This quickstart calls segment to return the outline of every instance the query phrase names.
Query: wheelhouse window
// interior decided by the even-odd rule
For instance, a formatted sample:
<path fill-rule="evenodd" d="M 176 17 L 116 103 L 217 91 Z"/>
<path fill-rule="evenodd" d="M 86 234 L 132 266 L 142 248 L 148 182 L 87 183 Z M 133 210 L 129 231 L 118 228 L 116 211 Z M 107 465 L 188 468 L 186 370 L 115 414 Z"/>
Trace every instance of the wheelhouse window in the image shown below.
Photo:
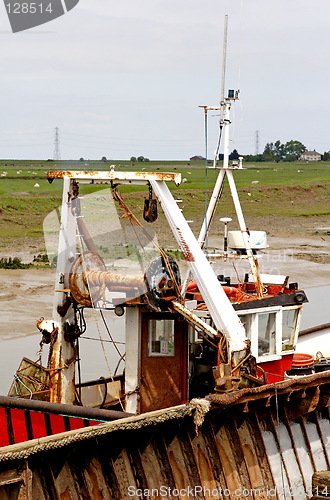
<path fill-rule="evenodd" d="M 243 314 L 239 316 L 240 320 L 243 325 L 244 329 L 245 329 L 246 337 L 251 340 L 252 319 L 252 314 Z"/>
<path fill-rule="evenodd" d="M 245 329 L 246 337 L 251 340 L 251 346 L 252 354 L 260 361 L 268 359 L 278 359 L 283 351 L 291 351 L 294 349 L 295 339 L 299 325 L 301 306 L 290 306 L 285 308 L 278 307 L 268 308 L 261 308 L 257 310 L 251 310 L 238 312 L 239 317 Z"/>
<path fill-rule="evenodd" d="M 293 349 L 295 335 L 299 313 L 299 309 L 293 308 L 291 309 L 283 310 L 282 331 L 282 351 L 289 350 Z"/>
<path fill-rule="evenodd" d="M 174 335 L 174 320 L 168 319 L 148 319 L 148 356 L 175 356 Z"/>
<path fill-rule="evenodd" d="M 273 354 L 276 354 L 276 313 L 262 313 L 258 315 L 258 356 Z"/>

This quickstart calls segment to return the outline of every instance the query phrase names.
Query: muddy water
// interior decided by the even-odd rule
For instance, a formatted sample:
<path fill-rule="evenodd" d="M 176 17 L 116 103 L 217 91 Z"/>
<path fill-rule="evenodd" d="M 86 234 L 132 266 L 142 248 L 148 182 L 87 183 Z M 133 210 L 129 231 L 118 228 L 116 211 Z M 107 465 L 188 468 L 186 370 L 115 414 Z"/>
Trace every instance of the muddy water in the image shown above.
<path fill-rule="evenodd" d="M 114 373 L 120 358 L 118 354 L 113 347 L 108 335 L 103 326 L 100 318 L 97 318 L 105 352 L 105 355 L 99 337 L 98 329 L 93 318 L 87 318 L 88 327 L 88 335 L 82 336 L 79 342 L 79 347 L 80 353 L 82 381 L 87 381 L 110 376 L 108 367 L 108 363 L 112 374 Z M 40 333 L 28 335 L 0 341 L 0 354 L 1 358 L 0 371 L 0 394 L 7 394 L 13 381 L 13 377 L 23 357 L 25 357 L 33 361 L 37 361 L 39 354 L 39 343 L 41 339 Z M 120 352 L 124 355 L 125 349 L 122 343 L 124 339 L 124 323 L 123 319 L 109 317 L 112 313 L 105 314 L 108 327 L 112 334 Z M 42 355 L 42 365 L 47 366 L 48 351 L 48 347 L 44 345 Z M 123 362 L 120 362 L 118 373 L 121 373 L 123 368 Z"/>
<path fill-rule="evenodd" d="M 13 376 L 24 356 L 35 362 L 38 358 L 39 344 L 41 336 L 36 326 L 36 320 L 42 317 L 48 319 L 52 317 L 52 306 L 54 294 L 54 272 L 44 269 L 36 270 L 0 270 L 1 287 L 0 298 L 0 394 L 7 394 L 13 380 Z M 109 375 L 108 363 L 113 374 L 120 357 L 111 342 L 102 320 L 99 315 L 95 318 L 91 311 L 87 311 L 86 318 L 88 328 L 87 333 L 80 339 L 80 351 L 82 380 L 85 381 Z M 109 331 L 116 342 L 123 342 L 124 336 L 124 319 L 116 317 L 113 312 L 109 311 L 104 314 Z M 44 365 L 47 365 L 48 347 L 44 345 L 42 360 Z M 123 354 L 125 350 L 123 344 L 118 344 L 119 351 Z M 100 335 L 103 340 L 104 352 L 100 340 Z"/>
<path fill-rule="evenodd" d="M 1 287 L 0 292 L 0 394 L 6 394 L 13 380 L 13 375 L 17 369 L 23 356 L 36 360 L 41 338 L 36 327 L 36 320 L 42 316 L 48 319 L 52 317 L 52 305 L 54 294 L 54 272 L 44 269 L 34 270 L 0 270 Z M 330 287 L 330 272 L 329 243 L 319 238 L 289 239 L 272 238 L 268 240 L 269 247 L 259 258 L 260 272 L 284 276 L 290 275 L 290 281 L 298 282 L 300 288 L 304 288 L 310 296 L 310 302 L 305 308 L 305 314 L 301 327 L 308 328 L 314 324 L 330 322 Z M 87 311 L 88 332 L 82 336 L 80 341 L 83 381 L 109 375 L 102 347 L 99 340 L 99 330 L 104 342 L 107 359 L 112 371 L 116 368 L 119 357 L 109 342 L 109 337 L 99 317 L 96 322 L 91 311 Z M 230 277 L 235 282 L 237 274 L 242 281 L 246 272 L 250 272 L 247 260 L 228 259 L 226 263 L 210 256 L 215 273 Z M 106 316 L 107 324 L 116 341 L 122 342 L 124 335 L 124 320 L 116 317 L 113 312 L 108 312 Z M 222 241 L 215 238 L 208 243 L 214 248 L 222 251 Z M 47 347 L 42 362 L 47 363 Z M 183 277 L 186 272 L 184 264 L 181 270 Z M 119 344 L 120 351 L 124 353 L 124 347 Z"/>

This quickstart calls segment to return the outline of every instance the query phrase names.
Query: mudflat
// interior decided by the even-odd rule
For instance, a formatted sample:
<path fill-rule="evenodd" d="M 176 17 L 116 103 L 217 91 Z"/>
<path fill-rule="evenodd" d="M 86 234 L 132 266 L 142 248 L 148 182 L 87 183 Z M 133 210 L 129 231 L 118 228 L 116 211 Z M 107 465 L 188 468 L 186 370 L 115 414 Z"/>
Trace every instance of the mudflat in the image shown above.
<path fill-rule="evenodd" d="M 0 320 L 0 340 L 5 340 L 11 338 L 16 338 L 22 335 L 29 335 L 37 333 L 36 320 L 43 316 L 50 319 L 52 315 L 52 305 L 55 286 L 54 281 L 55 273 L 49 269 L 44 269 L 10 270 L 0 269 L 0 278 L 1 282 L 0 297 L 0 307 L 1 311 Z"/>
<path fill-rule="evenodd" d="M 261 273 L 289 275 L 291 281 L 297 282 L 301 288 L 326 285 L 330 284 L 330 222 L 328 217 L 286 217 L 264 216 L 246 220 L 248 227 L 252 230 L 266 230 L 268 248 L 260 254 L 259 263 Z M 53 270 L 42 268 L 32 268 L 25 270 L 0 270 L 1 287 L 0 292 L 0 340 L 14 338 L 20 335 L 29 335 L 37 333 L 35 321 L 41 317 L 52 318 L 52 306 L 55 287 L 55 274 Z M 31 262 L 36 254 L 44 248 L 43 240 L 34 238 L 13 239 L 7 238 L 6 245 L 0 248 L 0 257 L 20 257 L 23 262 Z M 225 261 L 210 256 L 216 274 L 223 274 L 236 281 L 238 276 L 243 281 L 245 273 L 250 272 L 247 260 L 229 259 Z M 208 239 L 210 254 L 223 250 L 223 225 L 215 219 Z M 159 241 L 162 247 L 176 249 L 177 245 L 170 229 L 157 222 L 155 230 Z M 191 226 L 197 236 L 203 220 L 196 220 Z M 237 222 L 234 218 L 230 229 L 238 229 Z M 186 266 L 184 261 L 179 265 L 184 275 Z"/>

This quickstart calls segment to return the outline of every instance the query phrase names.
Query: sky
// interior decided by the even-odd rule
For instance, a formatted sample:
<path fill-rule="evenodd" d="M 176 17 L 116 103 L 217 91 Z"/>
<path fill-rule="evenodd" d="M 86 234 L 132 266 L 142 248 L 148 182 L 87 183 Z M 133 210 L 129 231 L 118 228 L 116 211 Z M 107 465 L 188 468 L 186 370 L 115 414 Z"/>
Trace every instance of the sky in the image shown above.
<path fill-rule="evenodd" d="M 206 155 L 204 135 L 204 115 L 200 105 L 218 106 L 221 97 L 224 21 L 228 14 L 228 37 L 225 94 L 229 89 L 240 90 L 240 99 L 232 106 L 231 150 L 235 148 L 241 155 L 262 152 L 267 142 L 298 140 L 308 149 L 322 152 L 330 150 L 330 138 L 328 133 L 330 64 L 329 0 L 136 0 L 80 0 L 75 8 L 49 23 L 18 33 L 12 33 L 4 3 L 0 4 L 0 49 L 1 86 L 0 159 L 53 159 L 55 126 L 59 129 L 61 159 L 124 159 L 141 155 L 152 160 L 188 160 L 192 155 Z M 212 158 L 219 132 L 219 116 L 215 111 L 208 114 L 208 158 Z"/>

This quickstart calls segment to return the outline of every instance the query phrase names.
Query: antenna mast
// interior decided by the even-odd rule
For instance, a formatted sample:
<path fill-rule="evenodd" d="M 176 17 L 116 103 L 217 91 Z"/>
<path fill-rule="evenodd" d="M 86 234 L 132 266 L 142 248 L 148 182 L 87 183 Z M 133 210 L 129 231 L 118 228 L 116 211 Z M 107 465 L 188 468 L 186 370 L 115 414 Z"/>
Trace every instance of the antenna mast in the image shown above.
<path fill-rule="evenodd" d="M 228 15 L 225 15 L 224 28 L 224 32 L 223 51 L 223 55 L 222 76 L 222 82 L 221 95 L 220 108 L 221 106 L 220 113 L 220 127 L 224 126 L 223 125 L 223 115 L 225 104 L 224 98 L 225 86 L 226 61 L 227 47 L 227 43 L 228 21 Z"/>
<path fill-rule="evenodd" d="M 222 192 L 222 188 L 225 176 L 227 176 L 228 181 L 237 216 L 252 274 L 254 280 L 258 298 L 263 298 L 263 288 L 261 280 L 257 261 L 254 257 L 250 244 L 250 237 L 244 219 L 239 200 L 231 168 L 229 166 L 229 137 L 230 115 L 231 103 L 239 99 L 239 91 L 229 90 L 228 97 L 224 98 L 225 84 L 227 40 L 228 16 L 225 16 L 223 57 L 222 80 L 221 98 L 220 107 L 220 132 L 224 126 L 224 153 L 223 166 L 220 170 L 208 207 L 198 240 L 199 244 L 203 249 L 206 239 L 207 233 L 215 212 L 217 204 Z M 186 292 L 190 275 L 190 271 L 188 271 L 187 276 L 183 284 L 181 293 L 184 296 Z M 219 109 L 218 107 L 200 106 L 204 108 L 205 118 L 208 109 Z M 216 164 L 216 153 L 214 163 L 214 168 Z"/>

